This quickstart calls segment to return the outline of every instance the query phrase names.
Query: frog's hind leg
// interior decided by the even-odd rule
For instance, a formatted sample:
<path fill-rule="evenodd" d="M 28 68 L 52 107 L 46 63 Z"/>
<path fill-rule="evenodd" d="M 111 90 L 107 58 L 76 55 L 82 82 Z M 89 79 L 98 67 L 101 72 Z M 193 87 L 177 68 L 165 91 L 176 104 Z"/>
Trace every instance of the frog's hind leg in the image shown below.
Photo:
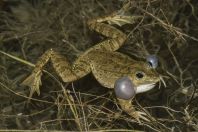
<path fill-rule="evenodd" d="M 50 60 L 51 60 L 53 66 L 58 75 L 61 77 L 64 82 L 69 82 L 74 81 L 84 76 L 90 72 L 89 66 L 83 61 L 79 61 L 73 65 L 70 64 L 65 57 L 56 52 L 51 49 L 50 49 L 43 54 L 38 61 L 35 66 L 35 68 L 30 76 L 25 79 L 22 84 L 29 86 L 30 86 L 30 97 L 32 96 L 34 92 L 37 92 L 38 96 L 40 94 L 39 85 L 40 87 L 41 83 L 42 70 L 46 63 Z"/>
<path fill-rule="evenodd" d="M 97 49 L 101 50 L 114 51 L 115 51 L 121 47 L 124 43 L 127 38 L 127 35 L 118 29 L 112 26 L 111 24 L 115 24 L 119 26 L 121 26 L 127 24 L 133 24 L 135 20 L 135 19 L 139 19 L 139 17 L 131 16 L 125 16 L 124 13 L 129 7 L 130 6 L 130 2 L 125 5 L 119 11 L 115 12 L 110 15 L 104 17 L 100 17 L 96 19 L 90 20 L 87 23 L 90 28 L 90 29 L 94 30 L 99 33 L 109 38 L 109 39 L 98 44 L 88 50 L 89 51 Z M 104 22 L 108 22 L 110 24 L 102 23 Z"/>
<path fill-rule="evenodd" d="M 90 50 L 88 51 L 97 49 L 111 51 L 115 51 L 121 47 L 124 43 L 127 38 L 127 35 L 118 29 L 110 25 L 103 23 L 101 23 L 97 18 L 96 20 L 92 20 L 88 21 L 88 26 L 92 29 L 100 33 L 105 36 L 111 38 L 107 40 L 100 43 L 89 49 Z M 98 19 L 100 20 L 102 18 Z"/>

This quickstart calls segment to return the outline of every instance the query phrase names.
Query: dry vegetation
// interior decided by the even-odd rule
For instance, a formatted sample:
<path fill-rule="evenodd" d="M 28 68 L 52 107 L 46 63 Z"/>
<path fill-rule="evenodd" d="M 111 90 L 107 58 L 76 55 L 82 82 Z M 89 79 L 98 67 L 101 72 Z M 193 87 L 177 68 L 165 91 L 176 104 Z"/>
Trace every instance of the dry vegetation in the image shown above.
<path fill-rule="evenodd" d="M 148 53 L 157 54 L 160 59 L 160 65 L 157 70 L 163 75 L 166 83 L 166 87 L 162 85 L 149 92 L 141 94 L 136 96 L 135 102 L 137 109 L 146 110 L 151 120 L 150 122 L 143 121 L 141 125 L 118 108 L 113 90 L 104 88 L 90 75 L 73 83 L 67 84 L 62 82 L 51 67 L 51 65 L 47 66 L 48 73 L 42 77 L 41 96 L 34 95 L 31 102 L 27 104 L 29 88 L 19 85 L 32 70 L 32 63 L 34 64 L 40 55 L 50 48 L 54 48 L 66 56 L 72 61 L 83 51 L 105 38 L 89 30 L 86 24 L 88 19 L 108 14 L 121 8 L 125 0 L 5 0 L 1 0 L 0 3 L 0 106 L 0 130 L 12 129 L 23 130 L 25 129 L 86 131 L 97 130 L 119 131 L 123 130 L 128 131 L 133 130 L 156 131 L 198 131 L 198 89 L 197 91 L 198 80 L 198 4 L 197 0 L 132 0 L 131 10 L 127 13 L 130 15 L 144 15 L 143 19 L 132 25 L 126 25 L 122 29 L 125 33 L 129 34 L 126 44 L 119 51 L 127 54 L 136 59 L 143 59 Z M 2 51 L 13 57 L 2 54 Z M 25 60 L 31 63 L 27 63 L 21 60 Z"/>

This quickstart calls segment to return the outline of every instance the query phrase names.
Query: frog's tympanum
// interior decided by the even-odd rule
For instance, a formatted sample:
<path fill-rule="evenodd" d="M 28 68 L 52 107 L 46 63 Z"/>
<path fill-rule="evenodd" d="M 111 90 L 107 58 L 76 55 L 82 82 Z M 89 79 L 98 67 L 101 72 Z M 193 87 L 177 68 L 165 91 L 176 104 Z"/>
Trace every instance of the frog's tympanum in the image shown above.
<path fill-rule="evenodd" d="M 88 21 L 88 25 L 91 29 L 96 31 L 109 38 L 101 42 L 94 46 L 90 48 L 81 55 L 71 64 L 69 63 L 67 59 L 58 53 L 51 49 L 45 52 L 40 58 L 36 64 L 35 68 L 30 76 L 24 80 L 23 84 L 30 86 L 30 98 L 34 92 L 40 93 L 39 87 L 41 84 L 41 80 L 42 70 L 45 64 L 50 60 L 57 74 L 61 77 L 64 82 L 72 82 L 77 80 L 81 78 L 90 73 L 92 73 L 99 83 L 103 86 L 109 88 L 114 88 L 115 81 L 123 77 L 128 77 L 132 82 L 135 88 L 136 94 L 148 91 L 148 90 L 152 89 L 159 80 L 159 76 L 155 70 L 156 69 L 151 68 L 147 62 L 141 61 L 137 61 L 132 59 L 128 56 L 124 54 L 115 51 L 122 46 L 127 38 L 127 35 L 118 29 L 112 26 L 112 24 L 117 24 L 119 27 L 127 23 L 129 24 L 134 22 L 135 17 L 129 16 L 123 16 L 121 12 L 124 10 L 122 8 L 121 10 L 108 16 L 103 17 L 95 19 Z M 131 103 L 133 96 L 130 98 L 124 98 L 124 99 L 117 97 L 118 102 L 122 109 L 137 120 L 142 119 L 146 119 L 146 115 L 142 112 L 136 111 L 135 110 Z"/>

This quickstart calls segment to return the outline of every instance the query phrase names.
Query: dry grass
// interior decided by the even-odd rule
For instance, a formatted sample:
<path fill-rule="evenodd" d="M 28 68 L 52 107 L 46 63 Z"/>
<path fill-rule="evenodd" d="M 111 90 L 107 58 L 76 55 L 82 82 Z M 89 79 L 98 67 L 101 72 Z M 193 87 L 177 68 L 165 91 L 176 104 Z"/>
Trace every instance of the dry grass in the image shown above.
<path fill-rule="evenodd" d="M 123 113 L 117 105 L 113 91 L 102 87 L 94 78 L 91 74 L 71 84 L 65 84 L 57 76 L 51 66 L 46 66 L 48 71 L 42 78 L 41 96 L 35 95 L 31 103 L 27 104 L 29 88 L 19 85 L 31 71 L 33 65 L 41 54 L 49 48 L 55 48 L 72 61 L 81 53 L 99 41 L 106 39 L 89 30 L 85 22 L 89 19 L 108 14 L 122 7 L 124 0 L 45 0 L 41 1 L 37 0 L 7 0 L 6 2 L 0 1 L 0 50 L 7 54 L 14 55 L 9 57 L 0 53 L 0 129 L 4 130 L 9 129 L 25 130 L 23 129 L 86 131 L 97 130 L 120 131 L 140 130 L 147 131 L 198 131 L 198 93 L 197 89 L 198 81 L 198 51 L 198 4 L 196 0 L 131 0 L 133 3 L 129 14 L 134 15 L 144 15 L 143 19 L 133 25 L 127 25 L 122 28 L 128 35 L 128 39 L 125 45 L 119 51 L 129 55 L 136 59 L 142 59 L 148 54 L 157 54 L 160 59 L 160 66 L 157 70 L 163 75 L 167 86 L 161 86 L 149 92 L 137 95 L 135 102 L 137 109 L 146 110 L 152 121 L 139 124 L 125 113 Z M 22 62 L 19 58 L 27 61 Z"/>

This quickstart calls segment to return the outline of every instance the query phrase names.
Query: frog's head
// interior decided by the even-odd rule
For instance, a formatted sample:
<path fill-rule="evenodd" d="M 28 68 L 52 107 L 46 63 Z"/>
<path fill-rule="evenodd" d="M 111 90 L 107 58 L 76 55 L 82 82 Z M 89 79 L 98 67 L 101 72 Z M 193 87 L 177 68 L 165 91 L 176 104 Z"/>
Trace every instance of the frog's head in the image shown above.
<path fill-rule="evenodd" d="M 156 83 L 160 81 L 160 79 L 159 74 L 154 70 L 156 69 L 151 68 L 151 66 L 146 62 L 141 61 L 137 63 L 136 62 L 133 66 L 132 64 L 131 72 L 129 76 L 129 77 L 132 81 L 135 86 L 136 90 L 136 93 L 140 93 L 145 92 L 152 89 L 155 85 Z"/>

